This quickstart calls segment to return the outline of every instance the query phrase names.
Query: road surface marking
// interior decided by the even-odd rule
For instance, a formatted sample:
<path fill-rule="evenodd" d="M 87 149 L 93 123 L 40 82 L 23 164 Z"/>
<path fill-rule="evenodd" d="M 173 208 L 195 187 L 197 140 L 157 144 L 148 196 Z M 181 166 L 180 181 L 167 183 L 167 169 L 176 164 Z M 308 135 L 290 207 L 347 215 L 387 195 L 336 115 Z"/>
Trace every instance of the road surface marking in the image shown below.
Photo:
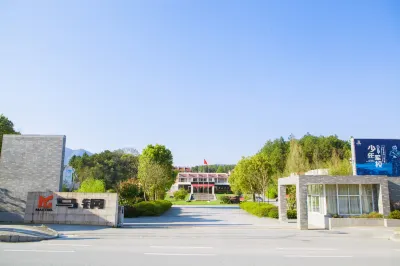
<path fill-rule="evenodd" d="M 148 255 L 161 256 L 214 256 L 217 254 L 187 254 L 183 253 L 185 254 L 179 253 L 180 254 L 168 253 L 144 253 L 144 255 Z"/>
<path fill-rule="evenodd" d="M 311 251 L 335 251 L 338 249 L 328 248 L 277 248 L 277 250 L 294 250 Z"/>
<path fill-rule="evenodd" d="M 150 246 L 150 248 L 167 248 L 184 249 L 212 249 L 212 247 L 207 247 L 191 246 Z"/>
<path fill-rule="evenodd" d="M 54 253 L 58 252 L 63 253 L 72 253 L 76 251 L 72 250 L 17 250 L 9 249 L 5 249 L 4 252 L 45 252 Z"/>
<path fill-rule="evenodd" d="M 67 246 L 82 247 L 88 247 L 93 245 L 81 244 L 58 244 L 54 243 L 56 244 L 54 244 L 50 243 L 46 245 L 55 246 Z"/>
<path fill-rule="evenodd" d="M 354 256 L 343 256 L 327 255 L 286 255 L 283 257 L 296 258 L 350 258 Z"/>

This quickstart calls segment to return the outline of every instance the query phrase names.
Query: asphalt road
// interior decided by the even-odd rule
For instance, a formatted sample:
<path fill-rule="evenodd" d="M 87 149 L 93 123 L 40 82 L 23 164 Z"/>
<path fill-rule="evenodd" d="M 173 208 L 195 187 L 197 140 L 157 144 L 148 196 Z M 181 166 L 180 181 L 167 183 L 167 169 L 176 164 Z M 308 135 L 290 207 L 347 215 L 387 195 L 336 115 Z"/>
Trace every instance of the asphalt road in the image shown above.
<path fill-rule="evenodd" d="M 64 235 L 60 239 L 31 243 L 12 244 L 8 243 L 0 243 L 0 265 L 144 265 L 148 266 L 163 265 L 188 266 L 219 265 L 241 266 L 260 265 L 338 265 L 342 266 L 351 265 L 387 265 L 396 266 L 400 265 L 400 243 L 389 240 L 392 231 L 384 228 L 352 228 L 334 231 L 317 230 L 301 231 L 285 227 L 268 227 L 263 219 L 253 224 L 245 224 L 243 219 L 236 225 L 233 220 L 229 225 L 215 221 L 215 224 L 176 224 L 172 226 L 166 225 L 172 218 L 167 215 L 163 226 L 151 224 L 144 226 L 128 228 L 111 228 L 76 226 L 55 226 Z M 222 211 L 227 222 L 230 218 L 227 212 Z M 188 213 L 192 210 L 186 209 L 179 213 Z M 208 211 L 203 209 L 204 216 Z M 249 222 L 254 217 L 249 216 Z M 211 212 L 218 212 L 214 208 Z"/>

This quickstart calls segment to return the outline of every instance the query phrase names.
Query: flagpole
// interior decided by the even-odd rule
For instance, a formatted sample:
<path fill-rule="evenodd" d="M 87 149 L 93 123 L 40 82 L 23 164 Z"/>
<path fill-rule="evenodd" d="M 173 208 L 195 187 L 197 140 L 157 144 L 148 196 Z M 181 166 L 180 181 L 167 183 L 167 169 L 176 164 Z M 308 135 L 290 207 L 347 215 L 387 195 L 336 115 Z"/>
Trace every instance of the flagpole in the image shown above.
<path fill-rule="evenodd" d="M 206 194 L 209 194 L 209 173 L 208 175 L 209 171 L 208 162 L 207 163 L 207 178 L 208 186 L 207 187 L 208 191 L 207 189 L 208 193 Z"/>

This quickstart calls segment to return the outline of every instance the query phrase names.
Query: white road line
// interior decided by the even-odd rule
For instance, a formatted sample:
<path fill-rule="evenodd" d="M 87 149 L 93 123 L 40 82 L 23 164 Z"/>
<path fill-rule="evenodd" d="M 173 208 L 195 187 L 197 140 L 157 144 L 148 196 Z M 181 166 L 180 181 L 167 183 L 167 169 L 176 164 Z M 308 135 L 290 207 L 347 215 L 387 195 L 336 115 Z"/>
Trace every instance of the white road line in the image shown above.
<path fill-rule="evenodd" d="M 278 250 L 293 250 L 310 251 L 335 251 L 338 249 L 328 248 L 297 248 L 293 247 L 295 248 L 275 248 Z"/>
<path fill-rule="evenodd" d="M 65 246 L 80 247 L 88 247 L 93 245 L 81 244 L 54 244 L 50 243 L 46 245 L 55 246 Z"/>
<path fill-rule="evenodd" d="M 167 253 L 144 253 L 144 255 L 162 256 L 214 256 L 217 254 L 183 254 L 179 253 L 181 254 Z"/>
<path fill-rule="evenodd" d="M 211 249 L 214 247 L 207 247 L 191 246 L 150 246 L 150 248 L 164 248 L 181 249 Z"/>
<path fill-rule="evenodd" d="M 5 249 L 4 252 L 40 252 L 57 253 L 72 253 L 76 251 L 72 250 L 17 250 L 9 249 Z"/>
<path fill-rule="evenodd" d="M 286 255 L 283 257 L 294 258 L 350 258 L 354 256 L 343 256 L 327 255 Z"/>

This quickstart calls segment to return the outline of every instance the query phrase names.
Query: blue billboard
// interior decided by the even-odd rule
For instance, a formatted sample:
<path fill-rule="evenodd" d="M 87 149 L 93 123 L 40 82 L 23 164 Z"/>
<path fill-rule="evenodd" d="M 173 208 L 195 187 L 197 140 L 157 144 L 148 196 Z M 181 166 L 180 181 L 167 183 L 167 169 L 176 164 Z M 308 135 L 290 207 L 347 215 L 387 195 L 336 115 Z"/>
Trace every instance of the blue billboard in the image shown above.
<path fill-rule="evenodd" d="M 353 168 L 356 175 L 377 175 L 400 176 L 400 139 L 355 139 L 352 144 L 353 154 Z"/>

